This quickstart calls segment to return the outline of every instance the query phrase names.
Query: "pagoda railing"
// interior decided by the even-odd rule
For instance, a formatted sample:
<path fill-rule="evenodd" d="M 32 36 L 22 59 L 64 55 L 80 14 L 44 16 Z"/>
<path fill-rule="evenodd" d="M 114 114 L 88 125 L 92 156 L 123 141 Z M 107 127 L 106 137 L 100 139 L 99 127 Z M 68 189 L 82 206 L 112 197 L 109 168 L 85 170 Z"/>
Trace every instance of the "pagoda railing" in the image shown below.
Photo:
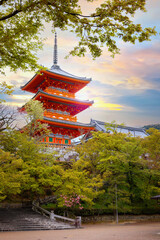
<path fill-rule="evenodd" d="M 44 116 L 50 118 L 59 119 L 68 121 L 77 122 L 77 117 L 75 116 L 73 116 L 66 114 L 59 113 L 58 111 L 53 111 L 55 110 L 51 111 L 45 110 L 44 112 Z"/>
<path fill-rule="evenodd" d="M 58 89 L 53 87 L 47 87 L 44 91 L 50 94 L 61 96 L 71 98 L 75 98 L 75 94 L 73 93 L 71 93 L 62 89 Z"/>

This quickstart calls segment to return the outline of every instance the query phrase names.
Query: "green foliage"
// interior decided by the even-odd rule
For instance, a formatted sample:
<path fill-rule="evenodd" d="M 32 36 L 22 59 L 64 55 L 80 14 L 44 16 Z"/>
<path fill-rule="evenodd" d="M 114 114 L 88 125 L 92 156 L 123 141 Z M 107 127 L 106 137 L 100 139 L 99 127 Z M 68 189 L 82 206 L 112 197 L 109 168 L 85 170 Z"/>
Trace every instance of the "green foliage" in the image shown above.
<path fill-rule="evenodd" d="M 65 169 L 62 174 L 61 177 L 62 183 L 63 183 L 61 187 L 58 192 L 59 200 L 58 198 L 59 203 L 59 207 L 60 205 L 62 207 L 64 204 L 64 200 L 62 196 L 61 198 L 61 195 L 65 195 L 66 196 L 71 197 L 76 195 L 81 196 L 81 200 L 87 203 L 88 207 L 91 207 L 93 203 L 93 199 L 98 196 L 98 194 L 101 192 L 97 190 L 102 186 L 102 179 L 99 178 L 99 176 L 93 177 L 95 178 L 90 178 L 90 176 L 87 171 L 83 171 L 81 168 L 77 167 L 77 164 L 75 163 L 74 162 L 70 169 Z"/>
<path fill-rule="evenodd" d="M 42 67 L 37 64 L 37 60 L 35 53 L 38 49 L 42 48 L 42 40 L 40 36 L 40 32 L 43 31 L 45 22 L 52 22 L 53 28 L 59 28 L 62 30 L 69 30 L 75 33 L 79 40 L 78 46 L 77 46 L 69 53 L 73 55 L 84 56 L 88 48 L 94 58 L 99 57 L 102 51 L 102 45 L 106 46 L 108 50 L 113 56 L 119 52 L 115 39 L 119 38 L 125 42 L 129 42 L 134 44 L 137 39 L 140 42 L 150 40 L 151 36 L 156 34 L 155 28 L 147 28 L 143 29 L 141 25 L 133 23 L 132 18 L 138 10 L 145 11 L 145 6 L 146 0 L 119 0 L 105 0 L 93 13 L 88 16 L 83 15 L 78 0 L 59 0 L 55 1 L 51 0 L 20 0 L 8 0 L 6 1 L 2 0 L 0 3 L 1 8 L 0 19 L 0 40 L 1 44 L 0 53 L 0 66 L 1 72 L 7 65 L 13 72 L 18 69 L 27 70 L 34 70 Z"/>
<path fill-rule="evenodd" d="M 66 169 L 65 165 L 55 161 L 54 153 L 48 154 L 44 150 L 41 145 L 36 142 L 27 135 L 21 132 L 15 131 L 0 133 L 0 147 L 1 151 L 0 166 L 2 165 L 3 169 L 0 168 L 0 170 L 4 179 L 1 183 L 0 188 L 1 196 L 0 200 L 7 199 L 11 199 L 13 195 L 18 196 L 23 199 L 23 198 L 32 200 L 37 198 L 46 196 L 48 194 L 50 195 L 55 194 L 58 198 L 59 206 L 63 206 L 63 200 L 60 194 L 64 194 L 69 197 L 73 195 L 83 195 L 82 200 L 90 205 L 92 204 L 92 200 L 98 193 L 94 188 L 101 185 L 100 181 L 96 178 L 90 180 L 89 176 L 84 172 L 76 168 L 74 162 L 70 168 Z M 8 186 L 8 193 L 6 188 L 10 183 L 10 190 Z M 4 180 L 8 177 L 8 181 Z M 4 168 L 5 170 L 5 176 L 4 173 Z M 11 167 L 9 167 L 11 163 Z"/>
<path fill-rule="evenodd" d="M 12 197 L 20 193 L 20 182 L 23 177 L 23 172 L 22 170 L 21 172 L 23 160 L 18 157 L 8 152 L 4 152 L 4 151 L 0 149 L 0 174 L 1 178 L 0 185 L 0 201 L 4 200 L 6 198 L 14 198 Z"/>
<path fill-rule="evenodd" d="M 56 161 L 55 153 L 49 154 L 38 141 L 33 138 L 35 135 L 37 120 L 43 118 L 43 106 L 37 101 L 30 101 L 25 107 L 28 114 L 28 126 L 29 132 L 25 131 L 22 133 L 18 131 L 3 131 L 0 135 L 0 174 L 1 178 L 0 187 L 0 201 L 7 200 L 11 200 L 17 197 L 21 199 L 28 199 L 32 200 L 49 195 L 53 195 L 57 196 L 57 206 L 62 208 L 66 205 L 64 195 L 72 208 L 76 208 L 75 204 L 71 204 L 72 200 L 78 201 L 80 208 L 85 208 L 84 215 L 92 212 L 109 213 L 116 210 L 116 194 L 118 201 L 118 212 L 125 213 L 131 212 L 136 213 L 147 212 L 148 207 L 148 212 L 155 211 L 152 201 L 150 197 L 160 193 L 160 175 L 159 171 L 160 167 L 160 132 L 155 129 L 148 130 L 149 135 L 144 139 L 133 137 L 129 134 L 118 133 L 116 124 L 106 125 L 107 133 L 99 132 L 92 132 L 93 138 L 82 144 L 76 147 L 79 154 L 79 160 L 75 162 L 74 160 L 66 163 Z M 146 160 L 146 152 L 148 157 Z M 101 211 L 96 209 L 101 208 Z"/>
<path fill-rule="evenodd" d="M 152 128 L 146 131 L 149 133 L 149 136 L 143 140 L 143 147 L 146 148 L 146 152 L 148 155 L 149 160 L 148 162 L 149 166 L 153 169 L 154 168 L 158 170 L 160 170 L 160 130 Z"/>
<path fill-rule="evenodd" d="M 50 134 L 50 132 L 48 124 L 44 123 L 41 122 L 41 121 L 43 118 L 43 111 L 44 113 L 43 103 L 37 100 L 31 100 L 24 106 L 26 114 L 25 113 L 25 117 L 24 115 L 27 124 L 24 128 L 23 131 L 31 137 L 34 137 L 35 140 L 39 141 Z"/>
<path fill-rule="evenodd" d="M 94 201 L 99 202 L 103 205 L 104 203 L 109 209 L 116 210 L 116 204 L 115 202 L 116 198 L 116 192 L 117 190 L 118 202 L 118 210 L 121 212 L 127 212 L 132 211 L 133 207 L 140 203 L 148 205 L 150 204 L 150 197 L 154 194 L 159 192 L 158 183 L 159 176 L 158 172 L 152 169 L 148 168 L 148 162 L 141 157 L 145 150 L 142 144 L 142 139 L 132 137 L 128 135 L 118 132 L 112 128 L 112 133 L 95 132 L 92 139 L 77 148 L 80 155 L 80 159 L 77 163 L 77 165 L 90 174 L 90 177 L 99 176 L 103 179 L 103 190 L 105 190 L 104 194 L 99 195 Z M 109 129 L 109 126 L 106 128 Z"/>
<path fill-rule="evenodd" d="M 25 110 L 27 113 L 26 119 L 27 123 L 31 123 L 29 122 L 33 123 L 37 120 L 39 119 L 43 119 L 43 111 L 44 113 L 43 103 L 39 102 L 41 101 L 34 100 L 30 100 L 25 106 Z"/>
<path fill-rule="evenodd" d="M 21 198 L 25 197 L 32 199 L 43 195 L 44 197 L 48 190 L 52 191 L 54 189 L 58 187 L 62 180 L 58 177 L 59 167 L 55 165 L 53 165 L 54 161 L 54 155 L 44 153 L 42 147 L 36 143 L 26 135 L 16 131 L 8 133 L 7 132 L 0 135 L 0 147 L 3 151 L 1 157 L 1 165 L 4 160 L 4 154 L 11 156 L 14 159 L 21 159 L 21 167 L 17 169 L 9 168 L 11 163 L 9 158 L 6 158 L 7 163 L 3 166 L 8 166 L 6 173 L 9 176 L 11 170 L 13 175 L 18 176 L 17 180 L 19 188 L 17 193 L 15 190 L 15 194 L 21 194 Z M 12 188 L 12 184 L 14 181 L 14 177 L 12 182 L 11 178 L 8 180 L 11 181 L 11 190 Z M 6 194 L 6 196 L 9 200 L 10 195 Z M 7 185 L 4 183 L 4 187 Z M 14 184 L 13 187 L 14 189 Z"/>
<path fill-rule="evenodd" d="M 151 125 L 146 125 L 142 128 L 148 129 L 152 128 L 160 130 L 160 124 L 149 124 Z"/>
<path fill-rule="evenodd" d="M 13 91 L 13 86 L 9 85 L 7 85 L 5 81 L 1 83 L 0 84 L 0 96 L 3 94 L 11 95 Z M 0 103 L 4 102 L 6 101 L 0 98 Z"/>

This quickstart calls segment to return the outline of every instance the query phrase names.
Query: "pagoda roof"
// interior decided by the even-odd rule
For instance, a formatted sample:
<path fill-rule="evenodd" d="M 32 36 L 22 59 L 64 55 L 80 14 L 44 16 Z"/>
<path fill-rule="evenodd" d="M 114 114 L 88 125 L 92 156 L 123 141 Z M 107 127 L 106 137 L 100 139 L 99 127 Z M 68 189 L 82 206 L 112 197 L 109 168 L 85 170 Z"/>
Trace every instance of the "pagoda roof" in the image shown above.
<path fill-rule="evenodd" d="M 76 129 L 79 128 L 83 128 L 91 130 L 94 130 L 94 126 L 90 124 L 87 124 L 78 122 L 74 122 L 58 119 L 56 119 L 45 117 L 44 116 L 43 120 L 40 121 L 47 122 L 48 124 L 55 125 L 72 128 Z"/>
<path fill-rule="evenodd" d="M 44 95 L 48 97 L 49 98 L 59 100 L 65 102 L 69 102 L 73 104 L 79 104 L 91 106 L 94 102 L 95 101 L 84 100 L 86 101 L 82 100 L 79 100 L 74 98 L 70 98 L 62 96 L 60 96 L 48 93 L 44 91 L 40 90 L 38 90 L 38 91 L 34 97 L 32 98 L 35 99 L 36 99 L 38 95 Z"/>
<path fill-rule="evenodd" d="M 55 82 L 60 82 L 63 84 L 72 85 L 70 90 L 71 92 L 75 93 L 84 87 L 91 81 L 91 78 L 82 77 L 78 77 L 62 70 L 58 65 L 53 65 L 50 70 L 41 70 L 39 74 L 35 74 L 31 80 L 27 82 L 24 86 L 21 86 L 21 89 L 24 90 L 34 93 L 36 93 L 39 88 L 43 88 L 45 84 L 44 83 L 48 81 L 48 79 L 50 80 L 50 84 L 51 86 L 54 85 Z"/>
<path fill-rule="evenodd" d="M 74 79 L 80 80 L 87 81 L 87 82 L 93 80 L 91 78 L 81 77 L 71 74 L 61 69 L 60 66 L 56 65 L 53 65 L 50 70 L 46 70 L 49 72 L 54 73 L 58 75 L 64 76 Z"/>

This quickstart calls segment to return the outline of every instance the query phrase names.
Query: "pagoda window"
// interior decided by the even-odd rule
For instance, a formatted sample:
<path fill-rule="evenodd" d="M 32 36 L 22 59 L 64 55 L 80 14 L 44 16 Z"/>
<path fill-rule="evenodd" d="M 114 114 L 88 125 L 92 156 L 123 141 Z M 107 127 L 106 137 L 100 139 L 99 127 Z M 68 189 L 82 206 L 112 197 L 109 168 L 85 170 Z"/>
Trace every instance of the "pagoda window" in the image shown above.
<path fill-rule="evenodd" d="M 53 138 L 51 137 L 49 137 L 49 142 L 53 142 Z"/>
<path fill-rule="evenodd" d="M 68 139 L 65 139 L 65 144 L 68 144 Z"/>

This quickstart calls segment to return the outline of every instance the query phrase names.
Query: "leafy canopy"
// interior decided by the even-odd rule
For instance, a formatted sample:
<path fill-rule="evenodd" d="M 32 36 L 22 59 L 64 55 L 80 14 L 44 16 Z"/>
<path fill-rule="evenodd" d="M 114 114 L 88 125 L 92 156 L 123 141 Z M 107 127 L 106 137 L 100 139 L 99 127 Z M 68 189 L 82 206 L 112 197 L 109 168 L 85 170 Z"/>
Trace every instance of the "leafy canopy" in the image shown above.
<path fill-rule="evenodd" d="M 32 100 L 32 99 L 27 103 L 25 104 L 24 108 L 25 112 L 24 113 L 24 117 L 26 121 L 27 125 L 24 127 L 22 131 L 23 131 L 31 137 L 34 137 L 35 140 L 39 141 L 43 138 L 49 135 L 51 132 L 48 125 L 49 124 L 41 123 L 41 121 L 43 118 L 43 111 L 44 113 L 43 103 L 37 100 Z"/>
<path fill-rule="evenodd" d="M 62 30 L 67 30 L 74 32 L 79 40 L 78 45 L 69 53 L 73 55 L 84 56 L 88 48 L 94 59 L 102 54 L 102 46 L 106 46 L 108 50 L 113 56 L 117 53 L 119 53 L 119 49 L 117 46 L 116 39 L 119 38 L 125 42 L 129 42 L 134 44 L 136 40 L 142 42 L 150 39 L 151 36 L 156 34 L 155 29 L 147 27 L 144 30 L 140 24 L 134 24 L 132 18 L 138 10 L 145 11 L 146 0 L 106 0 L 91 14 L 86 16 L 82 13 L 80 5 L 81 1 L 75 0 L 4 0 L 0 0 L 0 5 L 1 9 L 0 16 L 0 40 L 1 44 L 0 51 L 0 69 L 2 70 L 8 65 L 12 71 L 16 71 L 17 69 L 28 70 L 33 70 L 40 67 L 37 63 L 37 59 L 35 53 L 38 49 L 42 48 L 42 40 L 40 36 L 41 31 L 45 28 L 45 23 L 51 22 L 53 26 L 53 29 L 58 28 Z"/>
<path fill-rule="evenodd" d="M 115 210 L 116 208 L 116 191 L 118 198 L 118 209 L 122 212 L 131 211 L 134 206 L 139 205 L 139 203 L 146 204 L 144 205 L 150 204 L 150 197 L 159 191 L 158 180 L 159 182 L 159 173 L 153 169 L 148 167 L 148 161 L 147 161 L 141 157 L 146 150 L 142 145 L 143 140 L 139 138 L 133 137 L 129 135 L 117 132 L 117 130 L 112 128 L 112 133 L 93 132 L 93 138 L 88 140 L 89 141 L 77 147 L 77 151 L 79 152 L 80 158 L 76 163 L 78 168 L 82 169 L 87 172 L 91 179 L 99 176 L 103 181 L 103 185 L 100 189 L 105 191 L 103 192 L 99 192 L 98 196 L 94 200 L 94 202 L 101 202 L 99 203 L 106 206 L 110 209 Z M 152 141 L 156 140 L 157 138 L 152 139 Z M 108 125 L 106 129 L 109 129 Z"/>
<path fill-rule="evenodd" d="M 146 131 L 149 133 L 149 136 L 143 140 L 143 146 L 146 150 L 147 156 L 148 154 L 149 162 L 150 163 L 148 163 L 151 168 L 156 168 L 154 169 L 160 170 L 160 130 L 152 128 Z"/>
<path fill-rule="evenodd" d="M 81 199 L 91 205 L 94 198 L 98 193 L 95 189 L 102 184 L 102 181 L 98 181 L 97 179 L 90 179 L 87 173 L 76 168 L 75 163 L 72 163 L 70 168 L 66 168 L 64 164 L 56 160 L 55 153 L 47 153 L 41 144 L 39 144 L 32 139 L 27 135 L 25 133 L 21 133 L 17 131 L 11 131 L 0 134 L 0 172 L 1 176 L 0 191 L 0 201 L 6 200 L 10 200 L 14 201 L 16 198 L 21 199 L 26 199 L 30 200 L 37 199 L 41 197 L 45 197 L 47 195 L 53 195 L 57 196 L 60 207 L 64 204 L 63 198 L 61 196 L 63 194 L 70 198 L 71 196 L 76 195 L 83 196 Z"/>

